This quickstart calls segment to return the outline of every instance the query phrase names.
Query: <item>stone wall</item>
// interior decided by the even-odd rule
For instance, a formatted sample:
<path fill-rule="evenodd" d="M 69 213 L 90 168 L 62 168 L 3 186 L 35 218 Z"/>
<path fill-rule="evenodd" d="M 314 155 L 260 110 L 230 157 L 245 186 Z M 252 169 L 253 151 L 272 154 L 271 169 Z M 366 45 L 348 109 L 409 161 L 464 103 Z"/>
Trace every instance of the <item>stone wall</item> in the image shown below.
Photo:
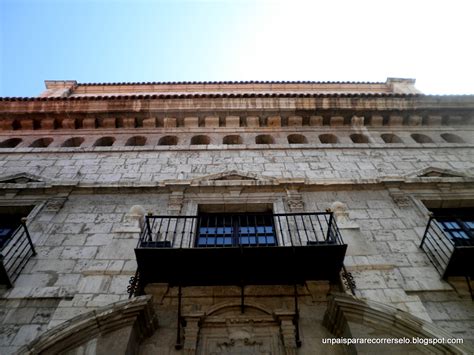
<path fill-rule="evenodd" d="M 356 296 L 389 304 L 437 325 L 471 342 L 474 338 L 474 320 L 473 307 L 466 290 L 466 284 L 456 279 L 450 283 L 443 281 L 422 250 L 418 247 L 428 218 L 416 192 L 430 190 L 436 198 L 457 192 L 455 183 L 449 186 L 429 182 L 429 178 L 411 192 L 403 191 L 410 198 L 399 200 L 391 187 L 382 182 L 387 177 L 405 178 L 416 177 L 430 167 L 460 176 L 474 174 L 474 159 L 471 146 L 441 144 L 429 147 L 346 147 L 266 147 L 247 146 L 237 147 L 209 146 L 192 149 L 179 147 L 175 149 L 133 148 L 98 148 L 88 151 L 46 148 L 42 152 L 17 148 L 0 153 L 1 183 L 5 191 L 1 201 L 4 206 L 11 202 L 37 205 L 35 216 L 30 219 L 29 226 L 38 255 L 31 259 L 11 290 L 0 290 L 1 353 L 8 354 L 46 330 L 75 316 L 127 298 L 127 284 L 136 271 L 135 251 L 139 230 L 138 226 L 129 215 L 131 206 L 142 205 L 145 211 L 161 214 L 186 212 L 192 201 L 212 197 L 213 201 L 233 201 L 236 196 L 229 187 L 214 188 L 192 187 L 192 179 L 233 170 L 298 185 L 296 193 L 305 211 L 323 211 L 337 201 L 347 205 L 347 216 L 340 221 L 341 233 L 350 246 L 344 263 L 356 279 Z M 306 346 L 326 335 L 324 329 L 312 330 L 312 317 L 319 322 L 323 315 L 327 290 L 320 289 L 313 300 L 308 291 L 302 290 L 302 333 Z M 284 205 L 285 198 L 295 196 L 277 185 L 260 190 L 256 187 L 238 194 L 240 200 L 267 203 L 276 195 L 278 207 L 291 212 L 291 205 Z M 168 310 L 155 301 L 159 316 L 163 321 L 162 332 L 173 333 L 175 299 L 171 298 Z M 196 308 L 187 306 L 186 312 L 196 311 L 216 303 L 213 289 L 208 290 L 191 302 Z M 9 177 L 25 172 L 38 181 L 38 186 L 8 182 Z M 185 191 L 170 198 L 173 189 L 162 182 L 166 180 L 188 184 Z M 271 305 L 271 298 L 254 296 L 248 300 Z M 271 308 L 291 308 L 291 300 L 282 296 L 280 306 Z M 155 349 L 152 338 L 148 346 Z M 315 331 L 318 337 L 306 335 Z M 175 346 L 169 341 L 164 347 Z M 226 301 L 236 301 L 237 296 Z"/>
<path fill-rule="evenodd" d="M 20 151 L 0 155 L 2 175 L 7 175 L 24 172 L 55 180 L 102 184 L 113 183 L 135 184 L 144 183 L 158 183 L 163 180 L 172 179 L 186 179 L 233 170 L 283 178 L 305 178 L 310 180 L 331 179 L 363 179 L 410 174 L 427 167 L 434 167 L 459 171 L 472 174 L 474 167 L 471 147 L 456 147 L 452 145 L 435 149 L 422 147 L 401 149 L 336 149 L 300 149 L 269 149 L 265 147 L 250 149 L 219 147 L 209 147 L 198 149 L 149 150 L 137 147 L 123 151 L 115 148 L 96 148 L 94 152 L 69 151 L 55 151 L 34 152 Z"/>

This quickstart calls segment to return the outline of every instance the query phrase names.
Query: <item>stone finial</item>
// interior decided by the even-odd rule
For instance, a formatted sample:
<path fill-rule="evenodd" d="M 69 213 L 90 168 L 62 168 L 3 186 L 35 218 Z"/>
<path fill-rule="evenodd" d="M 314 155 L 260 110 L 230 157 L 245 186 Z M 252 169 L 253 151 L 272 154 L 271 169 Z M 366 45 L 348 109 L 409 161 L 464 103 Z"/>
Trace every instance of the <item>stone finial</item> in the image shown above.
<path fill-rule="evenodd" d="M 142 228 L 143 223 L 144 221 L 144 217 L 146 213 L 145 209 L 140 205 L 135 205 L 130 208 L 129 212 L 126 217 L 129 223 L 134 226 Z"/>
<path fill-rule="evenodd" d="M 335 217 L 338 224 L 346 224 L 350 222 L 349 218 L 349 214 L 347 211 L 347 205 L 339 201 L 337 201 L 332 204 L 330 209 L 334 214 Z"/>

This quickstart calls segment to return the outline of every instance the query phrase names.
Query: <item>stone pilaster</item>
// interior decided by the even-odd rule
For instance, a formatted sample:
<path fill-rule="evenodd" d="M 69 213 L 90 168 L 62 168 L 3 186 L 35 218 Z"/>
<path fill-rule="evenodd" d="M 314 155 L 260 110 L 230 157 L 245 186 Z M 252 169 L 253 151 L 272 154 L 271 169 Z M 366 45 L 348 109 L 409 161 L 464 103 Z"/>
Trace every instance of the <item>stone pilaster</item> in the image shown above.
<path fill-rule="evenodd" d="M 192 355 L 196 353 L 198 340 L 199 336 L 201 317 L 201 315 L 195 314 L 197 315 L 192 315 L 185 317 L 186 325 L 184 329 L 184 342 L 183 347 L 184 353 L 188 355 Z"/>
<path fill-rule="evenodd" d="M 279 315 L 280 323 L 280 330 L 285 350 L 287 355 L 296 355 L 297 348 L 296 335 L 296 328 L 294 324 L 294 315 L 290 314 L 286 314 L 284 315 Z"/>
<path fill-rule="evenodd" d="M 184 189 L 178 189 L 180 190 L 176 190 L 172 191 L 169 197 L 168 204 L 168 210 L 170 214 L 175 215 L 179 215 L 183 206 L 184 198 Z"/>

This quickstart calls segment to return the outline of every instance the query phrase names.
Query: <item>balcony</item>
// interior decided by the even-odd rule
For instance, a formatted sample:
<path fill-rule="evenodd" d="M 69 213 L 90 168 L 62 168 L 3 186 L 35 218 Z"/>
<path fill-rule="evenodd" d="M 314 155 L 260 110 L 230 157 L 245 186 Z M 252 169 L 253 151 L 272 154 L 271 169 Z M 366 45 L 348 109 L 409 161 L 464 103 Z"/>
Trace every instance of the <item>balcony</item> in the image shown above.
<path fill-rule="evenodd" d="M 36 254 L 29 232 L 26 225 L 26 219 L 22 219 L 20 225 L 15 229 L 10 231 L 10 228 L 1 228 L 0 231 L 1 236 L 0 241 L 0 284 L 5 285 L 10 288 L 21 272 L 26 265 L 29 259 Z"/>
<path fill-rule="evenodd" d="M 347 245 L 343 242 L 332 213 L 310 213 L 273 214 L 269 213 L 241 214 L 201 214 L 197 216 L 146 216 L 143 230 L 135 250 L 138 266 L 138 271 L 141 286 L 151 283 L 167 283 L 178 286 L 207 285 L 287 284 L 301 283 L 307 280 L 337 280 L 342 267 Z"/>
<path fill-rule="evenodd" d="M 456 216 L 438 216 L 430 216 L 420 247 L 423 249 L 433 264 L 444 278 L 451 276 L 463 276 L 469 278 L 474 278 L 474 264 L 472 261 L 474 258 L 474 219 Z"/>

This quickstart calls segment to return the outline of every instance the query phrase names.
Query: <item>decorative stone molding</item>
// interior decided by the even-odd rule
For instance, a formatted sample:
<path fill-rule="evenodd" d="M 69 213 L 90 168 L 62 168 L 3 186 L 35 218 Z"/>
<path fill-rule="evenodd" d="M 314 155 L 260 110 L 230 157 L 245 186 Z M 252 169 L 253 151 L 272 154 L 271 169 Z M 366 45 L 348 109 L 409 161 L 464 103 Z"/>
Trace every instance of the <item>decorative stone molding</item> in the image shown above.
<path fill-rule="evenodd" d="M 405 208 L 413 205 L 413 202 L 410 198 L 408 194 L 398 189 L 389 189 L 389 194 L 398 207 L 403 208 Z"/>
<path fill-rule="evenodd" d="M 230 302 L 212 306 L 204 313 L 199 312 L 185 315 L 184 340 L 184 349 L 186 354 L 195 354 L 199 346 L 201 351 L 208 353 L 220 349 L 235 350 L 244 349 L 251 350 L 273 349 L 275 353 L 281 353 L 277 349 L 283 345 L 286 354 L 296 354 L 297 345 L 296 340 L 296 329 L 294 323 L 294 311 L 280 310 L 273 312 L 259 305 L 251 303 L 245 303 L 245 313 L 241 313 L 239 303 Z M 274 343 L 280 337 L 274 337 L 279 333 L 284 344 Z"/>
<path fill-rule="evenodd" d="M 449 169 L 445 169 L 432 166 L 421 169 L 422 170 L 417 170 L 409 174 L 405 175 L 405 177 L 410 178 L 416 178 L 414 177 L 423 178 L 427 177 L 432 178 L 437 178 L 441 177 L 446 178 L 457 178 L 461 177 L 466 178 L 471 176 L 463 172 L 453 170 Z"/>
<path fill-rule="evenodd" d="M 376 328 L 379 332 L 384 331 L 387 335 L 395 337 L 416 337 L 432 339 L 448 339 L 454 336 L 431 323 L 394 307 L 378 302 L 366 300 L 361 300 L 355 297 L 345 294 L 335 293 L 330 295 L 327 309 L 323 320 L 323 324 L 335 337 L 347 336 L 350 328 L 348 322 L 352 322 L 364 325 L 370 328 Z M 440 344 L 433 345 L 431 344 L 426 345 L 420 344 L 419 347 L 420 352 L 434 354 L 468 354 L 471 352 L 462 345 Z"/>
<path fill-rule="evenodd" d="M 98 343 L 109 334 L 116 332 L 122 329 L 131 329 L 123 333 L 128 335 L 128 338 L 116 339 L 115 348 L 116 353 L 126 353 L 128 349 L 137 349 L 141 341 L 145 338 L 150 336 L 157 329 L 158 323 L 151 300 L 151 296 L 141 296 L 125 301 L 118 302 L 75 317 L 49 330 L 28 344 L 18 350 L 18 354 L 54 354 L 72 352 L 88 342 L 96 340 Z"/>

